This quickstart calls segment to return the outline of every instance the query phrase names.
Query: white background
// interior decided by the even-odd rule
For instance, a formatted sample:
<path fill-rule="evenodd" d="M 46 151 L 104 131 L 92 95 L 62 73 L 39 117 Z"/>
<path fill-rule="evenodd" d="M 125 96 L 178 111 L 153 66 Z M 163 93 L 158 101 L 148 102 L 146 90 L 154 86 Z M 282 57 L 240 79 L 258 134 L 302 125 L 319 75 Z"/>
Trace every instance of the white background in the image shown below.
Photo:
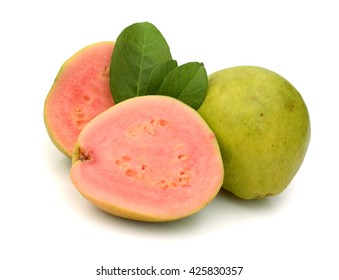
<path fill-rule="evenodd" d="M 0 279 L 141 279 L 139 277 L 95 276 L 96 269 L 101 267 L 147 268 L 153 265 L 157 268 L 179 268 L 187 271 L 176 277 L 140 277 L 146 279 L 195 279 L 186 272 L 193 266 L 244 266 L 241 276 L 210 276 L 206 279 L 339 279 L 338 263 L 339 163 L 338 143 L 339 45 L 338 41 L 339 13 L 337 1 L 322 0 L 318 1 L 197 1 L 99 1 L 1 1 L 0 8 L 1 47 L 0 55 L 1 189 L 0 216 Z M 43 121 L 43 106 L 45 98 L 62 63 L 82 47 L 95 42 L 115 39 L 124 27 L 139 21 L 149 21 L 156 25 L 168 41 L 173 56 L 180 64 L 191 61 L 203 61 L 209 74 L 217 70 L 238 65 L 256 65 L 268 68 L 287 78 L 301 93 L 309 109 L 312 125 L 312 138 L 306 158 L 299 172 L 287 190 L 279 196 L 257 201 L 242 201 L 224 192 L 198 214 L 186 219 L 170 223 L 151 224 L 120 219 L 98 210 L 83 198 L 72 185 L 69 176 L 70 162 L 53 145 L 47 135 Z"/>

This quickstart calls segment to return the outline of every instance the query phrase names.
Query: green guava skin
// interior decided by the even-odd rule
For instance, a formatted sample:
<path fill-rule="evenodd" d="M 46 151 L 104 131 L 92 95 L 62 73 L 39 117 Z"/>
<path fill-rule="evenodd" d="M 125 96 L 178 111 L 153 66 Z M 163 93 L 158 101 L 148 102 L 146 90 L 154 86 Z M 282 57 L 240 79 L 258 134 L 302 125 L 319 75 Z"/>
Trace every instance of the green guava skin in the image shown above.
<path fill-rule="evenodd" d="M 293 85 L 281 76 L 267 69 L 254 66 L 238 66 L 215 72 L 209 76 L 209 84 L 206 97 L 198 111 L 215 133 L 220 147 L 224 166 L 224 177 L 223 188 L 244 199 L 257 199 L 279 194 L 289 185 L 303 162 L 310 140 L 311 128 L 308 110 L 302 97 Z"/>

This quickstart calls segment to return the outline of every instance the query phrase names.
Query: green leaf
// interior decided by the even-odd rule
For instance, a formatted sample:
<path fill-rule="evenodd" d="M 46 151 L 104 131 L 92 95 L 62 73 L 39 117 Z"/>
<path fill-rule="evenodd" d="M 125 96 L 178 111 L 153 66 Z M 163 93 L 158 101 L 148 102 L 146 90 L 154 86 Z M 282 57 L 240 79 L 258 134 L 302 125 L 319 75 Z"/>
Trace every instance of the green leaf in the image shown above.
<path fill-rule="evenodd" d="M 155 67 L 150 76 L 149 82 L 145 92 L 145 95 L 149 95 L 157 93 L 165 78 L 168 74 L 170 72 L 178 66 L 177 62 L 174 60 L 170 60 L 163 63 L 162 63 Z"/>
<path fill-rule="evenodd" d="M 207 90 L 208 83 L 208 79 L 206 71 L 204 66 L 202 63 L 194 62 L 189 62 L 178 67 L 173 70 L 167 75 L 159 89 L 157 94 L 170 96 L 180 100 L 195 109 L 198 109 L 205 98 Z"/>
<path fill-rule="evenodd" d="M 153 24 L 146 22 L 136 23 L 124 29 L 117 38 L 111 61 L 110 70 L 110 87 L 115 103 L 137 96 L 144 95 L 153 69 L 162 63 L 172 59 L 169 47 L 165 39 L 157 28 Z"/>

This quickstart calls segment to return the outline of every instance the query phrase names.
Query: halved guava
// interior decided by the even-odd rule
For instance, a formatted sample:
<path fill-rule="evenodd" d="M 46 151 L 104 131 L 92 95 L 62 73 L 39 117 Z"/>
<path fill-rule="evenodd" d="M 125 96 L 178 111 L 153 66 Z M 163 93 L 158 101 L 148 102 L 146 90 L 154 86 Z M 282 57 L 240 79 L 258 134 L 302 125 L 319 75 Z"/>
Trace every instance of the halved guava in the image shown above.
<path fill-rule="evenodd" d="M 109 82 L 109 68 L 112 54 L 114 47 L 114 42 L 106 41 L 92 44 L 80 50 L 65 62 L 62 66 L 46 98 L 44 106 L 44 120 L 49 136 L 57 148 L 67 156 L 71 157 L 72 150 L 78 136 L 83 127 L 94 117 L 115 104 L 110 91 Z"/>
<path fill-rule="evenodd" d="M 71 171 L 72 182 L 82 195 L 99 208 L 114 215 L 130 219 L 155 222 L 175 220 L 186 217 L 200 210 L 214 198 L 220 189 L 223 181 L 223 166 L 219 147 L 214 134 L 199 114 L 193 109 L 182 102 L 171 97 L 150 95 L 132 98 L 117 104 L 99 115 L 87 124 L 81 132 L 74 148 Z"/>

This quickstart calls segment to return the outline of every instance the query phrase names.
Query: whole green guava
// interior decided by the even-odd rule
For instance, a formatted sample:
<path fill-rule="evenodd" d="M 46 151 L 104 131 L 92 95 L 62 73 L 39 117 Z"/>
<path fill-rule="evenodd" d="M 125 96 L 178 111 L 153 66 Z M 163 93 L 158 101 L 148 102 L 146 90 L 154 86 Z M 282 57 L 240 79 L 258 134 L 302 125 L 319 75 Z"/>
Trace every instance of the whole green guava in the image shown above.
<path fill-rule="evenodd" d="M 256 199 L 281 193 L 290 183 L 302 164 L 309 144 L 311 132 L 309 113 L 303 98 L 293 85 L 284 78 L 277 74 L 264 68 L 253 66 L 239 66 L 218 71 L 209 76 L 209 84 L 206 97 L 198 111 L 209 125 L 216 135 L 220 147 L 224 165 L 224 179 L 223 188 L 244 199 Z"/>

